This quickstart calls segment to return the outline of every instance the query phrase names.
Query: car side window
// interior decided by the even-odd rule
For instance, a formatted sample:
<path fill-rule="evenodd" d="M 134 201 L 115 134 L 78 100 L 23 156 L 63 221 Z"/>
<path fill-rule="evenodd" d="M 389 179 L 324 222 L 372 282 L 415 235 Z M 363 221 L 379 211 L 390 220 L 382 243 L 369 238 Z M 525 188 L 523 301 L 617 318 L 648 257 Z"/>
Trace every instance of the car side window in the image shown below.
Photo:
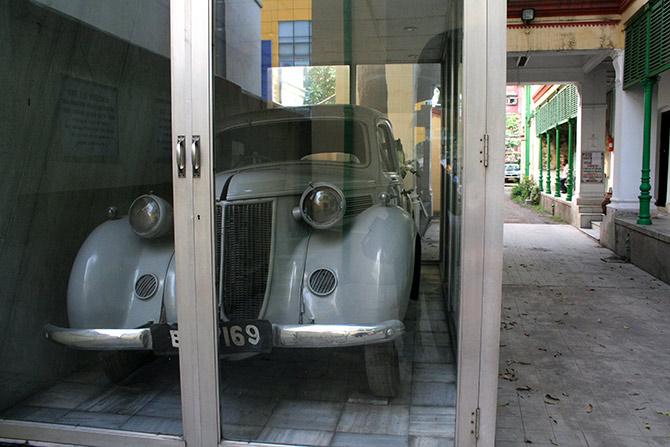
<path fill-rule="evenodd" d="M 377 127 L 377 136 L 379 143 L 381 157 L 383 170 L 386 172 L 397 172 L 398 168 L 394 146 L 394 142 L 390 130 L 386 124 L 380 123 Z"/>

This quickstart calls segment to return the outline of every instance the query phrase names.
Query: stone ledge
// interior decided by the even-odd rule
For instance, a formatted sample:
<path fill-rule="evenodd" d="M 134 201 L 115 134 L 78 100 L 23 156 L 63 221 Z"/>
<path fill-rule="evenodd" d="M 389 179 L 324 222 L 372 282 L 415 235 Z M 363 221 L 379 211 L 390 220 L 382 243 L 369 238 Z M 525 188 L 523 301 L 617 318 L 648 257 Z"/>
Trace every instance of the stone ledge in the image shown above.
<path fill-rule="evenodd" d="M 614 223 L 643 234 L 666 243 L 670 244 L 670 216 L 666 216 L 653 218 L 652 225 L 641 225 L 637 224 L 637 218 L 633 216 L 617 216 Z"/>

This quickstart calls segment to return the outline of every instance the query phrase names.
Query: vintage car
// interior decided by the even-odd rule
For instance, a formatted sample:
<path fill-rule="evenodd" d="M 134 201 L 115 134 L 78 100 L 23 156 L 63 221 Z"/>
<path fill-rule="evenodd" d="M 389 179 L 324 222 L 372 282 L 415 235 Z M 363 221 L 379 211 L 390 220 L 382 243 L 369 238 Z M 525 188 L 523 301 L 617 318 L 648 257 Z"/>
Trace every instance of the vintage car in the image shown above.
<path fill-rule="evenodd" d="M 413 216 L 412 193 L 403 188 L 403 178 L 412 164 L 405 162 L 400 140 L 394 140 L 389 120 L 378 111 L 358 106 L 315 106 L 294 108 L 278 108 L 238 115 L 218 125 L 215 134 L 216 256 L 221 355 L 239 358 L 274 348 L 320 348 L 364 346 L 366 371 L 371 392 L 381 396 L 394 396 L 400 381 L 396 340 L 404 333 L 403 321 L 410 297 L 418 297 L 420 258 L 420 241 Z M 153 194 L 138 196 L 130 207 L 127 217 L 110 219 L 95 229 L 81 247 L 71 272 L 67 293 L 69 328 L 46 325 L 44 334 L 49 340 L 77 349 L 116 351 L 105 363 L 111 376 L 122 377 L 127 351 L 175 352 L 178 337 L 171 204 Z"/>

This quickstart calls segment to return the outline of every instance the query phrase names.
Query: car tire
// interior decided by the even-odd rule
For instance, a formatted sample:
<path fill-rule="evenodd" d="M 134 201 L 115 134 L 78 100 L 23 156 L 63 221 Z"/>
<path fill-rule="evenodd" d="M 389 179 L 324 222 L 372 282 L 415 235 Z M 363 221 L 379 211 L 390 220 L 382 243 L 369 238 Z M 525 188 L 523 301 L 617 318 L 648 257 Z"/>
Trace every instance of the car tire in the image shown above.
<path fill-rule="evenodd" d="M 375 396 L 388 398 L 395 397 L 398 393 L 400 385 L 400 373 L 398 352 L 394 342 L 379 343 L 365 346 L 365 366 L 368 384 L 370 390 Z"/>
<path fill-rule="evenodd" d="M 421 242 L 419 238 L 417 238 L 416 241 L 414 265 L 413 277 L 412 282 L 410 293 L 410 299 L 416 301 L 419 299 L 420 284 L 421 274 Z"/>
<path fill-rule="evenodd" d="M 134 351 L 116 351 L 99 354 L 104 373 L 108 379 L 114 383 L 118 383 L 124 380 L 132 373 L 148 361 L 151 357 L 150 353 Z"/>

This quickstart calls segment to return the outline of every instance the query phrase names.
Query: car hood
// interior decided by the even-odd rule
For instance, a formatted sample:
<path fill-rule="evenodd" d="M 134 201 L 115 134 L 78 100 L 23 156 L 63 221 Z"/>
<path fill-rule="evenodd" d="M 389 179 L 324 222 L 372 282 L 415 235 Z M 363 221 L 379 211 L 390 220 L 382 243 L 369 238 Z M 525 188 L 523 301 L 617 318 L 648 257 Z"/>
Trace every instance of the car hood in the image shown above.
<path fill-rule="evenodd" d="M 379 180 L 368 168 L 363 167 L 333 166 L 328 164 L 312 163 L 307 163 L 272 165 L 264 165 L 233 171 L 226 171 L 216 174 L 215 183 L 216 197 L 228 200 L 233 200 L 301 194 L 307 188 L 310 183 L 329 183 L 345 191 L 374 187 Z"/>

